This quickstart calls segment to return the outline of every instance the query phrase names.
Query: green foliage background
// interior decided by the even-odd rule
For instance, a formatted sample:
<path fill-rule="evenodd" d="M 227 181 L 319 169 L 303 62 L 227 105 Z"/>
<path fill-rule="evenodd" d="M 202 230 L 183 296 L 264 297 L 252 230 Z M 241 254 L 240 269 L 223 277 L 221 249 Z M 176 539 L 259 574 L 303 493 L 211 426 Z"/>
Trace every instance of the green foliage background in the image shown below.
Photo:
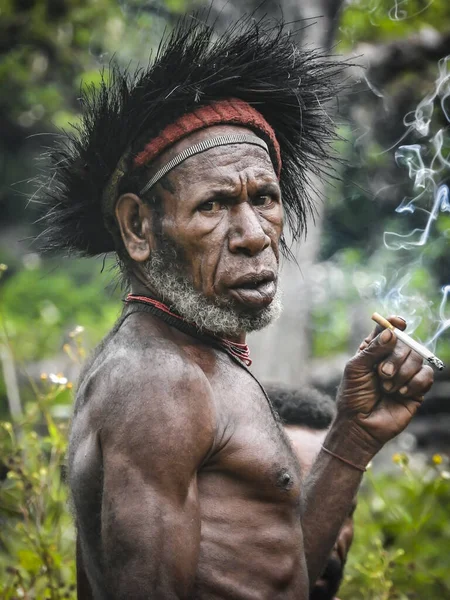
<path fill-rule="evenodd" d="M 160 2 L 155 12 L 137 1 L 121 5 L 112 0 L 0 0 L 0 172 L 4 184 L 0 192 L 3 234 L 0 240 L 0 262 L 9 266 L 0 272 L 0 345 L 3 363 L 13 364 L 18 377 L 22 413 L 13 420 L 8 406 L 5 376 L 0 378 L 0 598 L 75 598 L 74 533 L 64 478 L 67 432 L 72 400 L 70 373 L 54 373 L 52 365 L 63 355 L 69 372 L 103 336 L 120 313 L 121 290 L 111 261 L 43 259 L 24 243 L 19 250 L 4 225 L 15 226 L 25 238 L 38 229 L 31 225 L 38 211 L 27 199 L 34 187 L 30 179 L 46 166 L 36 161 L 44 145 L 50 145 L 60 129 L 77 122 L 79 85 L 99 81 L 99 67 L 106 66 L 115 53 L 123 64 L 145 61 L 167 21 L 187 8 L 184 0 Z M 325 358 L 350 349 L 351 333 L 349 325 L 361 291 L 382 272 L 396 282 L 407 272 L 404 302 L 413 301 L 423 317 L 416 334 L 423 338 L 435 326 L 441 286 L 450 282 L 448 265 L 450 216 L 441 214 L 425 252 L 388 252 L 381 244 L 383 230 L 423 226 L 416 215 L 404 215 L 400 226 L 394 204 L 374 198 L 367 183 L 390 166 L 393 153 L 379 153 L 402 135 L 403 128 L 364 137 L 350 125 L 343 125 L 339 154 L 349 160 L 342 168 L 341 179 L 328 192 L 320 256 L 331 273 L 339 274 L 337 285 L 328 277 L 324 295 L 313 304 L 312 356 Z M 450 475 L 446 458 L 437 457 L 428 465 L 412 469 L 405 457 L 397 457 L 392 474 L 368 474 L 356 515 L 356 537 L 341 595 L 342 600 L 450 599 L 450 526 Z M 445 1 L 355 0 L 347 3 L 341 19 L 338 50 L 348 51 L 361 43 L 381 43 L 406 37 L 426 26 L 442 31 L 450 31 L 450 4 Z M 438 67 L 432 63 L 421 74 L 407 73 L 390 83 L 385 93 L 388 98 L 409 93 L 409 111 L 433 89 Z M 444 153 L 449 154 L 448 125 L 437 107 L 430 136 L 421 142 L 426 150 L 436 130 L 445 127 Z M 406 196 L 415 193 L 404 169 L 396 167 L 397 181 Z M 439 355 L 450 363 L 450 342 L 446 336 L 439 343 Z"/>
<path fill-rule="evenodd" d="M 448 566 L 448 553 L 450 549 L 450 525 L 448 521 L 450 506 L 450 473 L 447 459 L 438 454 L 434 455 L 428 465 L 411 468 L 407 454 L 394 454 L 393 459 L 397 468 L 386 474 L 375 474 L 369 469 L 365 478 L 365 483 L 359 496 L 358 506 L 355 516 L 355 542 L 350 554 L 343 585 L 339 595 L 346 600 L 402 600 L 450 597 L 450 572 Z"/>

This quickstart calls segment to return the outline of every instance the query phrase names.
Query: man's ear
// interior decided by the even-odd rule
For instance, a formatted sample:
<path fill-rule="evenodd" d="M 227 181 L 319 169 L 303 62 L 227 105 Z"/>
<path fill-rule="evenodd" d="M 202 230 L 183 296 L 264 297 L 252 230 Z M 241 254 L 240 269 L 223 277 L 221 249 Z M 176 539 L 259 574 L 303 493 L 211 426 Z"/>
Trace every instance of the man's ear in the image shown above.
<path fill-rule="evenodd" d="M 142 201 L 137 195 L 131 193 L 127 193 L 120 196 L 116 204 L 115 213 L 116 219 L 120 229 L 122 239 L 126 249 L 131 259 L 137 262 L 145 262 L 149 257 L 154 246 L 154 242 L 152 224 L 152 212 L 149 206 Z"/>

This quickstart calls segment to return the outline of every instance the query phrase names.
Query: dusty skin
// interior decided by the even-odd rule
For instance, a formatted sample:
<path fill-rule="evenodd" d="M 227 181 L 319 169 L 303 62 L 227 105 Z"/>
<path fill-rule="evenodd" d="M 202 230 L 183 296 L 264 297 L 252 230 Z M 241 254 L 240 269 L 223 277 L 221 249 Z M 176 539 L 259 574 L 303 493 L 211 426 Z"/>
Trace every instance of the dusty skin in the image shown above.
<path fill-rule="evenodd" d="M 109 335 L 85 369 L 80 382 L 70 444 L 70 480 L 79 534 L 80 582 L 86 573 L 92 591 L 80 591 L 80 598 L 111 599 L 308 600 L 309 582 L 317 580 L 351 506 L 363 472 L 321 451 L 308 477 L 303 478 L 292 448 L 257 382 L 226 354 L 176 330 L 149 313 L 132 313 Z M 272 272 L 275 283 L 278 270 L 278 244 L 282 229 L 282 208 L 277 180 L 267 155 L 260 148 L 245 145 L 218 148 L 189 159 L 170 174 L 170 190 L 157 186 L 163 207 L 161 230 L 182 248 L 189 275 L 196 289 L 207 297 L 226 301 L 231 298 L 247 311 L 261 311 L 269 301 L 267 295 L 235 285 L 242 276 Z M 432 382 L 432 370 L 390 333 L 376 331 L 365 340 L 355 357 L 348 363 L 338 397 L 338 415 L 324 442 L 327 448 L 363 469 L 382 445 L 405 428 Z M 132 292 L 157 296 L 159 291 L 147 288 L 142 267 L 157 244 L 153 211 L 134 194 L 123 194 L 115 212 L 132 266 Z M 233 127 L 215 127 L 193 134 L 166 153 L 164 160 L 185 146 Z M 404 328 L 402 320 L 393 318 L 396 327 Z M 244 331 L 234 341 L 245 341 Z"/>

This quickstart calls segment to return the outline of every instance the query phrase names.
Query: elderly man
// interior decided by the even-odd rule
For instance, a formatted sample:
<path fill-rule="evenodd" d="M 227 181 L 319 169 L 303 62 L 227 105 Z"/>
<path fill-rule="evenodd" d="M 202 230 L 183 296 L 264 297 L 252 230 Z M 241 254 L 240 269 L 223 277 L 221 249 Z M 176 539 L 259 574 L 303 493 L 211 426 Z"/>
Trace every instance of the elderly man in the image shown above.
<path fill-rule="evenodd" d="M 301 475 L 303 480 L 308 476 L 319 453 L 328 431 L 336 415 L 336 405 L 330 397 L 312 388 L 296 388 L 273 384 L 266 387 L 267 393 L 284 426 L 285 431 L 291 443 L 299 462 Z M 322 574 L 311 588 L 309 600 L 338 600 L 335 596 L 342 580 L 345 564 L 353 539 L 353 514 L 356 508 L 356 498 L 355 498 L 339 532 L 335 543 Z"/>
<path fill-rule="evenodd" d="M 186 19 L 159 47 L 154 65 L 131 76 L 114 69 L 98 91 L 91 90 L 84 96 L 84 115 L 78 133 L 57 152 L 48 195 L 47 246 L 95 255 L 115 250 L 130 288 L 124 314 L 85 366 L 79 383 L 70 442 L 69 475 L 82 558 L 95 599 L 308 599 L 309 585 L 321 572 L 358 488 L 365 467 L 382 445 L 406 427 L 432 382 L 432 371 L 388 330 L 369 335 L 346 368 L 337 401 L 338 414 L 307 481 L 301 482 L 298 462 L 262 388 L 250 373 L 246 334 L 270 323 L 278 313 L 277 277 L 284 219 L 298 237 L 309 205 L 304 192 L 306 167 L 323 170 L 330 124 L 321 107 L 334 93 L 335 65 L 313 54 L 298 51 L 282 28 L 246 20 L 219 39 L 198 19 Z M 401 319 L 393 318 L 396 327 L 405 327 Z"/>

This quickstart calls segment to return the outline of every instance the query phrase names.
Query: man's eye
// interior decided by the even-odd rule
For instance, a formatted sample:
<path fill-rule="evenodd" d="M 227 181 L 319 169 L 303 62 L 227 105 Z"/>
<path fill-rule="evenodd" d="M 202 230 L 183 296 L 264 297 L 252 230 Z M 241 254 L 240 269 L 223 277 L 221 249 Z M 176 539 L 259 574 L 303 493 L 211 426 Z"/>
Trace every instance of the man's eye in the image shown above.
<path fill-rule="evenodd" d="M 259 195 L 261 196 L 256 196 L 253 201 L 254 206 L 268 207 L 272 205 L 274 201 L 272 197 L 267 195 Z"/>
<path fill-rule="evenodd" d="M 211 200 L 206 202 L 205 202 L 199 206 L 199 210 L 206 212 L 218 212 L 223 207 L 222 203 L 216 200 Z"/>

